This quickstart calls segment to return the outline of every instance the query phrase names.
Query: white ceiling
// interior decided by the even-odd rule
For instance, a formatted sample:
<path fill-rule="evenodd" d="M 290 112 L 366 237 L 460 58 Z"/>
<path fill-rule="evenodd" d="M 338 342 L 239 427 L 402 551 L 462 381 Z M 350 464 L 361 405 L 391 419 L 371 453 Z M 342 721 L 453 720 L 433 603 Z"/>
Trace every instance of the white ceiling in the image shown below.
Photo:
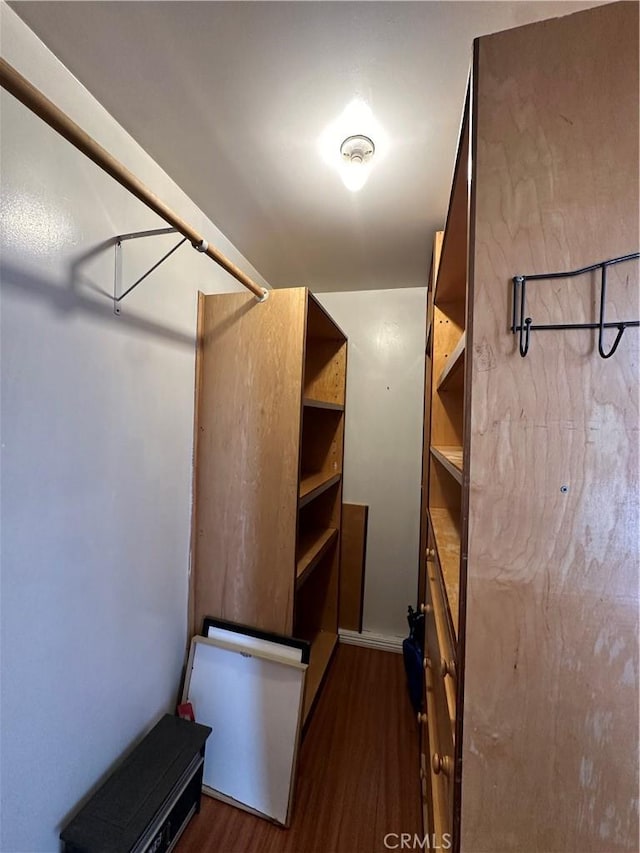
<path fill-rule="evenodd" d="M 122 2 L 14 2 L 10 4 L 73 73 L 196 202 L 273 286 L 309 285 L 315 291 L 405 287 L 425 285 L 433 232 L 444 223 L 473 37 L 598 4 L 591 2 L 139 2 Z M 317 138 L 355 96 L 366 100 L 389 137 L 389 152 L 374 168 L 368 183 L 359 193 L 351 194 L 317 153 Z"/>

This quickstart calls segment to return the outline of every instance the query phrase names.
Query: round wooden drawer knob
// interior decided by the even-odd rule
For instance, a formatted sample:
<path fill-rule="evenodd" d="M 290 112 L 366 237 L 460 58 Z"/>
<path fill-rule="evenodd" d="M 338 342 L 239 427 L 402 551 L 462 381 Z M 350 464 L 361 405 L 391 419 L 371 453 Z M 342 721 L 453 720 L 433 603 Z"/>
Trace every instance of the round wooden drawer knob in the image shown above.
<path fill-rule="evenodd" d="M 441 773 L 449 777 L 451 774 L 453 767 L 451 756 L 442 756 L 438 753 L 434 753 L 432 757 L 432 767 L 433 771 L 437 776 Z"/>
<path fill-rule="evenodd" d="M 420 713 L 420 711 L 417 715 L 417 719 L 419 724 L 426 723 L 427 721 L 427 714 L 425 713 Z"/>
<path fill-rule="evenodd" d="M 442 658 L 441 663 L 441 671 L 443 678 L 448 675 L 455 679 L 456 673 L 455 662 L 452 660 L 448 661 Z"/>
<path fill-rule="evenodd" d="M 435 556 L 435 549 L 431 548 L 429 548 L 426 553 L 428 559 L 433 559 Z"/>
<path fill-rule="evenodd" d="M 426 604 L 422 603 L 420 606 L 420 612 L 424 614 L 433 612 L 433 608 L 431 604 Z"/>
<path fill-rule="evenodd" d="M 423 660 L 423 667 L 426 671 L 426 669 L 431 669 L 432 665 L 432 661 L 429 657 L 425 657 Z"/>

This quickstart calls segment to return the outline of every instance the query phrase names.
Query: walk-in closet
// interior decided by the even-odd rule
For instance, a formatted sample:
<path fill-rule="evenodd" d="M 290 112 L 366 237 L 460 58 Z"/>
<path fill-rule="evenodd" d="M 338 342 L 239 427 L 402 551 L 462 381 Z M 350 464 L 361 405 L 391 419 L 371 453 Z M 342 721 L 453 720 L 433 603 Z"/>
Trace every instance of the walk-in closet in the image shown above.
<path fill-rule="evenodd" d="M 544 2 L 218 2 L 0 1 L 1 647 L 0 853 L 379 853 L 414 850 L 462 853 L 638 853 L 640 573 L 640 5 L 637 0 Z"/>

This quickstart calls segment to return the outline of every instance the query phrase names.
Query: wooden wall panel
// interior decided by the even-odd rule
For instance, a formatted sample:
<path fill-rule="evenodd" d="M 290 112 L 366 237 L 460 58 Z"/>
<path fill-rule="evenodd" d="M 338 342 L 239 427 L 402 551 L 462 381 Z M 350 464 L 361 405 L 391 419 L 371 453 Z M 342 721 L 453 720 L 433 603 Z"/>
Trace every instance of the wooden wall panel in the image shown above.
<path fill-rule="evenodd" d="M 473 354 L 471 393 L 469 533 L 467 589 L 461 848 L 466 853 L 638 851 L 638 384 L 640 336 L 637 329 L 626 330 L 615 356 L 604 362 L 597 354 L 597 331 L 533 331 L 528 357 L 520 358 L 515 337 L 508 332 L 511 276 L 572 269 L 637 250 L 639 229 L 638 4 L 623 2 L 479 39 L 475 64 L 474 159 L 471 308 L 467 347 Z M 595 320 L 597 286 L 593 276 L 530 285 L 529 301 L 534 322 Z M 611 272 L 607 308 L 610 318 L 638 319 L 638 265 L 636 261 Z"/>
<path fill-rule="evenodd" d="M 365 505 L 344 503 L 342 510 L 339 623 L 339 628 L 362 632 L 363 602 L 366 558 L 366 544 L 369 506 Z"/>
<path fill-rule="evenodd" d="M 198 417 L 198 458 L 195 493 L 196 530 L 194 556 L 195 629 L 199 631 L 204 615 L 211 615 L 286 634 L 292 633 L 301 405 L 306 289 L 271 290 L 268 301 L 260 303 L 246 293 L 207 296 L 204 300 L 200 361 L 200 380 Z"/>

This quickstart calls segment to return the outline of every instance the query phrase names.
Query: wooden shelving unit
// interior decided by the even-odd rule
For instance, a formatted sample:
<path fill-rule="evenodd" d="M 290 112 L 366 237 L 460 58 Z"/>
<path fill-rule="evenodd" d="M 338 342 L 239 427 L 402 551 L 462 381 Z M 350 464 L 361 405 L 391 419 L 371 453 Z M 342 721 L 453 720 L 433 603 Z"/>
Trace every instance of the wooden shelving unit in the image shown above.
<path fill-rule="evenodd" d="M 465 419 L 467 248 L 469 120 L 465 110 L 445 231 L 437 234 L 434 243 L 429 304 L 425 372 L 425 417 L 423 459 L 422 525 L 419 603 L 426 614 L 425 653 L 424 705 L 427 710 L 427 725 L 421 725 L 421 763 L 430 769 L 425 788 L 429 793 L 423 802 L 424 833 L 433 832 L 439 837 L 452 831 L 454 800 L 452 780 L 454 763 L 456 690 L 457 652 L 461 568 L 461 521 Z M 445 773 L 439 769 L 441 759 L 448 769 Z"/>
<path fill-rule="evenodd" d="M 637 751 L 628 747 L 637 733 L 638 697 L 637 540 L 630 549 L 629 530 L 637 528 L 640 499 L 637 475 L 637 370 L 640 336 L 628 328 L 611 358 L 600 358 L 597 333 L 576 327 L 593 319 L 601 282 L 591 272 L 566 278 L 563 273 L 637 250 L 640 228 L 638 198 L 638 4 L 620 1 L 475 39 L 444 237 L 435 241 L 429 297 L 433 310 L 426 352 L 424 465 L 419 603 L 425 616 L 425 714 L 420 717 L 424 834 L 442 848 L 445 832 L 455 853 L 560 849 L 598 852 L 606 846 L 637 850 L 638 808 L 629 809 L 629 790 L 637 788 Z M 513 316 L 512 277 L 559 272 L 557 280 L 527 289 L 527 314 L 543 329 L 524 358 L 510 330 Z M 638 317 L 638 261 L 630 258 L 622 268 L 608 267 L 606 299 L 611 318 Z M 606 733 L 594 732 L 593 718 L 607 719 Z M 582 777 L 587 755 L 589 781 Z"/>
<path fill-rule="evenodd" d="M 205 616 L 219 617 L 271 632 L 299 637 L 312 643 L 304 703 L 305 720 L 316 697 L 337 640 L 339 572 L 347 339 L 306 288 L 274 289 L 265 303 L 258 303 L 248 294 L 225 294 L 200 297 L 196 408 L 196 477 L 193 526 L 195 547 L 190 595 L 191 634 L 199 632 Z"/>
<path fill-rule="evenodd" d="M 297 532 L 297 578 L 294 611 L 294 634 L 311 641 L 311 654 L 305 691 L 305 720 L 312 707 L 337 641 L 339 575 L 339 536 L 342 508 L 342 473 L 344 438 L 344 413 L 346 386 L 346 338 L 311 294 L 308 301 L 303 384 L 303 406 L 300 457 L 300 492 Z"/>

